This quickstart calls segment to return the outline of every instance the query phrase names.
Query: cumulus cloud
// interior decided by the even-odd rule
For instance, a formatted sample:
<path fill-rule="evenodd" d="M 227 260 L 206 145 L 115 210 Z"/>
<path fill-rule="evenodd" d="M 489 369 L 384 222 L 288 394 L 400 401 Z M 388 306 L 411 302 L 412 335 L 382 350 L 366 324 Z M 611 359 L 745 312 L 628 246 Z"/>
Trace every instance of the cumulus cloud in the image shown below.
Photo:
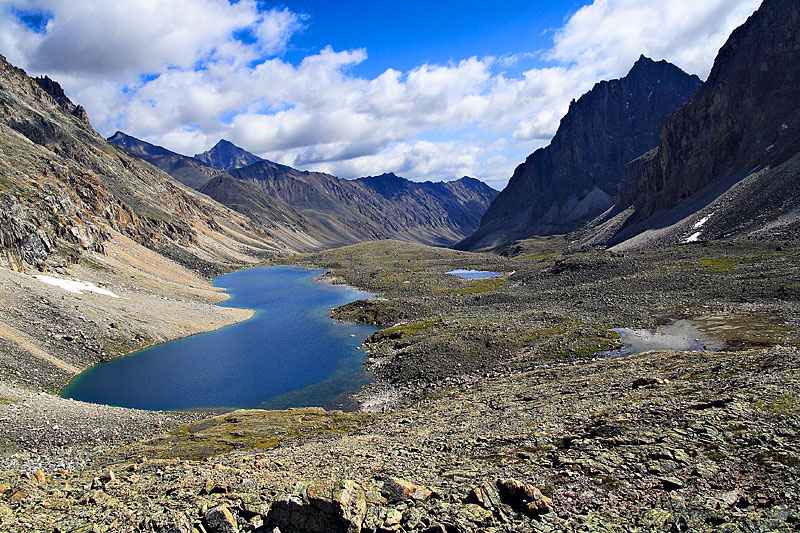
<path fill-rule="evenodd" d="M 555 35 L 555 46 L 546 56 L 563 64 L 594 65 L 598 73 L 605 75 L 617 75 L 630 65 L 642 53 L 656 59 L 666 58 L 686 71 L 704 78 L 709 74 L 716 53 L 734 28 L 741 24 L 760 4 L 762 0 L 673 0 L 667 1 L 615 0 L 598 0 L 578 10 Z"/>
<path fill-rule="evenodd" d="M 0 52 L 33 74 L 46 73 L 60 81 L 72 98 L 86 107 L 95 128 L 107 135 L 118 129 L 183 153 L 201 153 L 223 136 L 253 152 L 285 164 L 351 177 L 392 171 L 413 179 L 438 179 L 474 175 L 500 187 L 526 155 L 549 141 L 570 101 L 592 87 L 597 80 L 623 76 L 641 52 L 655 59 L 665 58 L 704 77 L 726 36 L 756 8 L 757 0 L 674 0 L 598 0 L 574 13 L 555 34 L 552 50 L 532 52 L 546 59 L 544 65 L 510 77 L 505 71 L 516 63 L 518 56 L 459 58 L 445 65 L 424 64 L 404 72 L 390 68 L 372 80 L 353 75 L 353 67 L 367 59 L 368 49 L 336 50 L 326 47 L 293 64 L 281 57 L 293 35 L 304 28 L 306 16 L 284 9 L 261 10 L 255 0 L 194 0 L 102 2 L 91 0 L 0 0 Z"/>

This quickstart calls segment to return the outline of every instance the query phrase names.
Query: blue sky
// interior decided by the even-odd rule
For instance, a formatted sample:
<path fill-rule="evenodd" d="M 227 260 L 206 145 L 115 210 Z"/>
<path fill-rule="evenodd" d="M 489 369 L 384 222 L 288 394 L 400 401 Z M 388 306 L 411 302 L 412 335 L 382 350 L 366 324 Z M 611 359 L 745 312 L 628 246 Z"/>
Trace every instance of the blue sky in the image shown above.
<path fill-rule="evenodd" d="M 600 80 L 624 76 L 639 55 L 668 60 L 704 79 L 720 46 L 759 4 L 758 0 L 607 0 L 547 2 L 532 1 L 344 2 L 301 0 L 278 4 L 256 0 L 125 0 L 0 0 L 0 54 L 32 75 L 46 74 L 60 82 L 72 100 L 85 106 L 94 128 L 105 137 L 119 130 L 184 154 L 200 153 L 224 137 L 258 155 L 297 168 L 327 172 L 346 178 L 394 172 L 413 180 L 449 180 L 469 174 L 502 189 L 516 166 L 530 153 L 549 142 L 569 104 Z"/>
<path fill-rule="evenodd" d="M 356 74 L 368 77 L 377 76 L 390 67 L 406 71 L 424 63 L 441 64 L 473 56 L 499 56 L 529 54 L 520 64 L 541 66 L 547 62 L 533 56 L 536 51 L 547 49 L 551 44 L 554 33 L 570 15 L 589 2 L 567 1 L 539 1 L 509 0 L 497 2 L 485 1 L 412 1 L 401 2 L 354 1 L 350 2 L 310 1 L 289 2 L 279 5 L 308 15 L 307 28 L 292 39 L 286 57 L 294 62 L 326 45 L 339 49 L 367 48 L 369 58 L 353 70 Z M 269 3 L 262 3 L 266 7 L 276 7 Z"/>

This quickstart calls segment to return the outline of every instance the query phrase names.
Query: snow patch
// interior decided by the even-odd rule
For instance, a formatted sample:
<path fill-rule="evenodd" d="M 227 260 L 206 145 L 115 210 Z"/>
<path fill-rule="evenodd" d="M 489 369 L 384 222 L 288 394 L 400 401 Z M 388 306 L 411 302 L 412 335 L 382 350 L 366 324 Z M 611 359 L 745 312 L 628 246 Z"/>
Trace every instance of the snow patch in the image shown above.
<path fill-rule="evenodd" d="M 63 279 L 45 275 L 34 275 L 33 277 L 41 282 L 59 287 L 67 291 L 77 294 L 83 294 L 84 291 L 92 292 L 116 298 L 120 297 L 109 290 L 98 287 L 92 283 L 76 280 Z"/>
<path fill-rule="evenodd" d="M 710 218 L 713 214 L 714 213 L 710 213 L 704 217 L 694 224 L 694 229 L 697 229 L 703 226 Z"/>
<path fill-rule="evenodd" d="M 684 242 L 687 243 L 696 242 L 698 241 L 701 234 L 701 232 L 695 232 L 687 238 Z"/>

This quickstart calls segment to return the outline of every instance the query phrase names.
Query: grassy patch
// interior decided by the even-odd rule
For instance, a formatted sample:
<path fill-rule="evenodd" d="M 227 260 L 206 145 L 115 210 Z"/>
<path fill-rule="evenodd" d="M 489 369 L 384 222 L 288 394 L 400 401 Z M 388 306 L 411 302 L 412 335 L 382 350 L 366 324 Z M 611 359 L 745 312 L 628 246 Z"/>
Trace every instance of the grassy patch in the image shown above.
<path fill-rule="evenodd" d="M 327 411 L 317 408 L 305 408 L 280 411 L 241 410 L 185 425 L 162 437 L 127 447 L 121 451 L 123 461 L 142 456 L 165 459 L 174 458 L 197 460 L 233 451 L 270 449 L 289 439 L 327 435 L 341 435 L 350 433 L 363 425 L 371 417 L 361 413 L 346 413 L 339 411 Z"/>
<path fill-rule="evenodd" d="M 459 295 L 469 295 L 482 293 L 499 290 L 507 286 L 508 284 L 507 280 L 494 278 L 495 279 L 483 279 L 472 282 L 465 288 L 459 288 L 452 291 Z"/>
<path fill-rule="evenodd" d="M 577 340 L 577 345 L 568 351 L 561 354 L 562 357 L 572 357 L 576 356 L 583 358 L 598 352 L 613 351 L 621 348 L 625 345 L 620 341 L 619 333 L 609 330 L 607 331 L 598 331 L 593 334 L 583 334 Z"/>
<path fill-rule="evenodd" d="M 710 271 L 717 272 L 728 272 L 733 270 L 738 263 L 737 259 L 731 258 L 711 258 L 700 260 L 700 264 L 707 267 Z"/>
<path fill-rule="evenodd" d="M 800 413 L 800 404 L 794 396 L 789 393 L 783 393 L 780 397 L 773 401 L 760 400 L 753 403 L 752 406 L 769 413 L 774 417 L 778 417 L 783 415 L 791 417 L 796 416 Z"/>
<path fill-rule="evenodd" d="M 427 321 L 422 321 L 404 324 L 400 324 L 377 332 L 373 335 L 373 340 L 378 341 L 386 339 L 398 339 L 407 337 L 424 331 L 432 327 L 439 322 L 436 320 L 425 320 Z"/>

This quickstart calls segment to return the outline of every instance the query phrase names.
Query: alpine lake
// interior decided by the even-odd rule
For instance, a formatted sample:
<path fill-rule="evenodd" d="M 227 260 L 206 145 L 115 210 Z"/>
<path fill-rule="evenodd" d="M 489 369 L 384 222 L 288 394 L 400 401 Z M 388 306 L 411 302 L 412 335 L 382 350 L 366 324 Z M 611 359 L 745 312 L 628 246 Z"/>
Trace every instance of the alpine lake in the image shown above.
<path fill-rule="evenodd" d="M 336 321 L 330 318 L 330 309 L 372 295 L 349 287 L 322 282 L 317 279 L 324 271 L 290 266 L 272 266 L 248 269 L 215 277 L 214 284 L 225 288 L 231 298 L 219 305 L 255 309 L 255 315 L 248 320 L 216 330 L 153 346 L 135 353 L 93 366 L 74 378 L 62 392 L 62 397 L 95 403 L 150 410 L 207 409 L 222 410 L 245 408 L 280 409 L 311 406 L 346 409 L 354 408 L 350 394 L 369 382 L 371 377 L 363 369 L 365 354 L 357 348 L 378 328 L 370 326 Z"/>

